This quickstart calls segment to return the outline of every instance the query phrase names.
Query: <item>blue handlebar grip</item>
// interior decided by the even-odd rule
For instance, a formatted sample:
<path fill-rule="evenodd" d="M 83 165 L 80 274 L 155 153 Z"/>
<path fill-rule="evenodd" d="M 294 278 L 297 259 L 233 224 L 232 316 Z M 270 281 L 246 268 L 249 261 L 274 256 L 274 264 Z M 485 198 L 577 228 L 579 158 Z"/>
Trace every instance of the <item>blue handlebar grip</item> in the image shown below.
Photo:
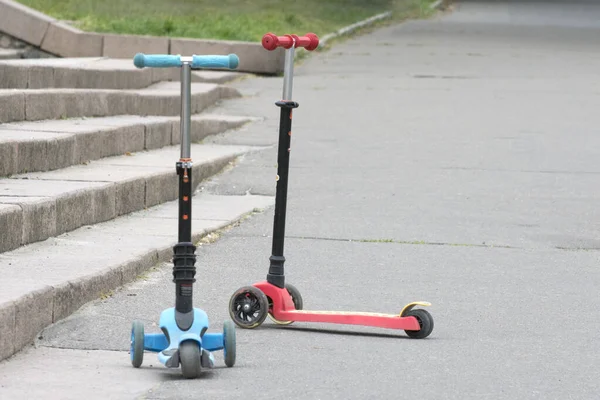
<path fill-rule="evenodd" d="M 136 67 L 139 68 L 149 67 L 156 68 L 181 67 L 182 63 L 179 55 L 146 55 L 142 53 L 137 53 L 134 58 L 133 62 Z"/>
<path fill-rule="evenodd" d="M 230 54 L 226 56 L 214 55 L 200 55 L 202 56 L 193 55 L 192 68 L 219 68 L 236 69 L 239 64 L 239 57 L 235 54 Z"/>

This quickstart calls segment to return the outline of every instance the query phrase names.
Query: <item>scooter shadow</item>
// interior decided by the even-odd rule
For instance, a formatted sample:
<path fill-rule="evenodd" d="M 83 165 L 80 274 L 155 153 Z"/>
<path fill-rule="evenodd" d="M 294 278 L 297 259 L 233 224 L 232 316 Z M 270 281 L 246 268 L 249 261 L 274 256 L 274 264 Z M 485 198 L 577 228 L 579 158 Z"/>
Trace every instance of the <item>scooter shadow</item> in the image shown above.
<path fill-rule="evenodd" d="M 160 375 L 162 382 L 179 381 L 198 381 L 216 379 L 220 373 L 218 371 L 222 369 L 226 369 L 229 367 L 223 366 L 216 366 L 209 369 L 204 367 L 201 372 L 200 376 L 194 379 L 190 379 L 184 378 L 181 372 L 180 368 L 169 369 L 165 369 L 161 371 Z"/>
<path fill-rule="evenodd" d="M 325 334 L 332 335 L 353 336 L 372 337 L 382 338 L 399 339 L 412 339 L 412 338 L 398 334 L 378 332 L 351 331 L 347 330 L 335 329 L 324 329 L 296 326 L 263 325 L 261 328 L 265 329 L 274 330 L 291 330 L 305 332 Z"/>

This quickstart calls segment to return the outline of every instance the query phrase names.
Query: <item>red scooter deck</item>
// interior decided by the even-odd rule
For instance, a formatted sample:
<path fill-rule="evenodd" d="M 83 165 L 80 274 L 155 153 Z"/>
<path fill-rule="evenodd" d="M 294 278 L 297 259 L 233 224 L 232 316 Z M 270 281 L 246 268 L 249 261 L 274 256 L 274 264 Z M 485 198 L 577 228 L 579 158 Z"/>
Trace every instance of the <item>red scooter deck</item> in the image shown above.
<path fill-rule="evenodd" d="M 265 281 L 254 284 L 253 286 L 261 290 L 272 302 L 271 317 L 276 323 L 283 324 L 288 324 L 294 321 L 301 322 L 314 322 L 357 325 L 368 326 L 392 329 L 417 331 L 421 329 L 418 321 L 415 317 L 409 316 L 403 316 L 415 306 L 419 305 L 424 306 L 431 305 L 426 302 L 414 302 L 404 307 L 400 314 L 391 314 L 367 312 L 320 311 L 296 310 L 292 298 L 286 289 L 279 288 Z"/>

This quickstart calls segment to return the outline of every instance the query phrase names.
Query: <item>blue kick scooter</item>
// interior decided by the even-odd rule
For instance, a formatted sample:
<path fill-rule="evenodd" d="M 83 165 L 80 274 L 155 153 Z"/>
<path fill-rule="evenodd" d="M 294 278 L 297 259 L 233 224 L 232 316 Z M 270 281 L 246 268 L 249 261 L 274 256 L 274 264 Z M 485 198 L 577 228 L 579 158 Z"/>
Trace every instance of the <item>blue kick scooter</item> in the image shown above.
<path fill-rule="evenodd" d="M 223 349 L 226 367 L 232 367 L 236 362 L 236 346 L 235 325 L 230 321 L 225 321 L 222 333 L 206 333 L 209 325 L 207 314 L 202 310 L 193 307 L 193 284 L 195 280 L 196 248 L 192 241 L 192 169 L 190 128 L 191 124 L 191 70 L 197 68 L 221 68 L 236 69 L 239 63 L 238 55 L 218 56 L 213 55 L 184 57 L 177 55 L 146 55 L 139 52 L 134 58 L 134 65 L 139 68 L 164 68 L 177 67 L 181 68 L 181 158 L 176 164 L 176 170 L 179 177 L 179 194 L 178 243 L 174 246 L 173 273 L 176 290 L 175 307 L 164 310 L 160 315 L 159 326 L 162 333 L 145 334 L 143 322 L 135 320 L 132 325 L 130 353 L 132 365 L 137 368 L 142 365 L 144 350 L 158 353 L 158 360 L 168 368 L 177 368 L 181 366 L 182 374 L 185 378 L 192 379 L 199 377 L 202 368 L 213 368 L 214 358 L 211 352 Z"/>

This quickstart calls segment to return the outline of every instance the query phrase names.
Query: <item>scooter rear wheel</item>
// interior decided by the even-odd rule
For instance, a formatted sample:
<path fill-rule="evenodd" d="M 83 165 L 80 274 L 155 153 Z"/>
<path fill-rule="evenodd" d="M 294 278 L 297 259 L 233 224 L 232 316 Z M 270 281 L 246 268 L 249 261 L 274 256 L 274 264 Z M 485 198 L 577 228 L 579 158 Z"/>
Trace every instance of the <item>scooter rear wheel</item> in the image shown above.
<path fill-rule="evenodd" d="M 180 344 L 179 349 L 179 353 L 182 375 L 187 379 L 194 379 L 199 377 L 201 372 L 201 365 L 200 350 L 199 346 L 197 342 L 192 340 L 188 340 Z"/>
<path fill-rule="evenodd" d="M 405 314 L 406 318 L 407 317 L 411 316 L 416 318 L 418 321 L 421 329 L 417 331 L 409 330 L 405 330 L 405 332 L 409 337 L 417 339 L 422 339 L 428 337 L 431 333 L 434 327 L 434 323 L 431 314 L 427 311 L 423 309 L 414 309 Z"/>
<path fill-rule="evenodd" d="M 267 317 L 269 309 L 268 300 L 265 294 L 257 288 L 252 286 L 247 286 L 239 289 L 232 295 L 229 305 L 229 314 L 235 324 L 242 328 L 249 329 L 255 328 L 262 324 Z"/>

